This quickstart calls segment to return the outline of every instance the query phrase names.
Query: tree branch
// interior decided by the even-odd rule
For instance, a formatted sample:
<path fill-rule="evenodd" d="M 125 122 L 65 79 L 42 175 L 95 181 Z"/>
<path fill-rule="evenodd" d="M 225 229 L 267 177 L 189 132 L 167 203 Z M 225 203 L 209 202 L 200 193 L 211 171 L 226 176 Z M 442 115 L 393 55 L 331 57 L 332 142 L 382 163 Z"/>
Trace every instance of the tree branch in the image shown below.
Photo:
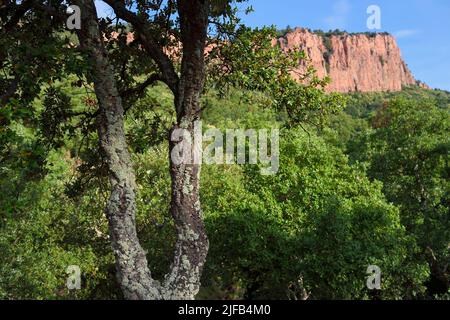
<path fill-rule="evenodd" d="M 160 80 L 167 84 L 174 94 L 176 94 L 178 90 L 178 86 L 179 78 L 176 72 L 172 61 L 164 51 L 162 47 L 151 33 L 150 30 L 151 30 L 149 22 L 127 9 L 125 3 L 119 0 L 102 0 L 112 7 L 117 17 L 124 20 L 132 25 L 137 31 L 137 35 L 144 48 L 153 60 L 155 61 L 159 68 L 162 76 Z"/>
<path fill-rule="evenodd" d="M 127 98 L 133 95 L 141 95 L 147 87 L 152 85 L 158 81 L 162 81 L 162 78 L 160 74 L 152 74 L 147 80 L 133 88 L 130 88 L 126 90 L 120 92 L 121 97 L 123 98 Z"/>

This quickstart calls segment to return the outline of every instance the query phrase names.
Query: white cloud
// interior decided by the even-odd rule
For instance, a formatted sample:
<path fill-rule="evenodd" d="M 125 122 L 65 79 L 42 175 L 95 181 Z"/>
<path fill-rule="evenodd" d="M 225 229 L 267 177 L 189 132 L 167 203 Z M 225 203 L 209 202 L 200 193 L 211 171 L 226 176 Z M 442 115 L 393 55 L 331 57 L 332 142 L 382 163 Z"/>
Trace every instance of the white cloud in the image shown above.
<path fill-rule="evenodd" d="M 335 2 L 333 6 L 333 14 L 325 18 L 324 21 L 330 30 L 331 29 L 345 29 L 347 25 L 348 16 L 351 10 L 351 6 L 349 1 L 347 0 L 340 0 L 336 2 Z"/>
<path fill-rule="evenodd" d="M 420 30 L 414 29 L 402 29 L 404 30 L 399 30 L 393 33 L 396 38 L 405 38 L 413 36 L 418 34 L 419 32 L 420 34 Z"/>

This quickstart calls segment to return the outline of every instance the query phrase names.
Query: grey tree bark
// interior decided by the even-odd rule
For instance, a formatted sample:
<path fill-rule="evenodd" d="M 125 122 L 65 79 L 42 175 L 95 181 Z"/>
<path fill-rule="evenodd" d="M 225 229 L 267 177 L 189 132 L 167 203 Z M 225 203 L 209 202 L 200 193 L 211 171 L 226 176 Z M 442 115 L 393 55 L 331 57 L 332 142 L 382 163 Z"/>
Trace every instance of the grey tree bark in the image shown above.
<path fill-rule="evenodd" d="M 111 241 L 116 261 L 117 278 L 126 299 L 176 299 L 187 300 L 194 299 L 200 288 L 200 279 L 206 259 L 209 245 L 203 222 L 199 192 L 200 164 L 175 164 L 169 153 L 172 192 L 170 212 L 175 222 L 177 237 L 172 267 L 162 283 L 153 279 L 149 270 L 145 252 L 141 246 L 137 237 L 135 216 L 136 208 L 136 186 L 135 175 L 125 137 L 123 119 L 124 110 L 115 79 L 113 68 L 109 61 L 98 26 L 98 20 L 93 0 L 73 0 L 81 8 L 81 29 L 78 33 L 80 44 L 88 52 L 92 66 L 91 72 L 99 105 L 98 130 L 100 145 L 108 166 L 111 194 L 106 210 L 109 223 Z M 209 0 L 177 0 L 180 19 L 183 48 L 183 56 L 180 78 L 174 71 L 173 64 L 164 53 L 162 48 L 156 46 L 147 30 L 146 22 L 125 8 L 122 1 L 106 0 L 113 8 L 118 16 L 139 28 L 141 40 L 144 47 L 160 68 L 163 81 L 169 86 L 174 94 L 174 103 L 177 115 L 177 122 L 171 130 L 181 128 L 187 130 L 194 136 L 194 122 L 200 119 L 200 96 L 203 89 L 205 76 L 204 53 L 207 34 Z M 176 147 L 179 142 L 170 142 L 170 150 Z"/>
<path fill-rule="evenodd" d="M 137 236 L 135 216 L 136 208 L 136 188 L 135 175 L 127 145 L 124 130 L 124 111 L 121 98 L 118 91 L 113 68 L 109 61 L 103 42 L 103 38 L 99 31 L 97 15 L 93 0 L 77 0 L 73 2 L 81 8 L 81 30 L 79 30 L 78 35 L 82 48 L 88 52 L 92 66 L 91 75 L 93 79 L 95 90 L 99 105 L 99 115 L 97 119 L 97 123 L 100 146 L 109 170 L 110 196 L 106 209 L 106 214 L 109 224 L 110 238 L 116 261 L 117 278 L 126 299 L 160 299 L 159 284 L 153 280 L 147 262 L 146 255 L 140 244 Z"/>
<path fill-rule="evenodd" d="M 175 148 L 178 142 L 170 141 L 170 149 L 169 159 L 170 158 L 171 179 L 172 179 L 172 201 L 171 201 L 171 213 L 175 222 L 178 238 L 176 244 L 172 271 L 164 283 L 171 293 L 171 299 L 189 299 L 190 297 L 195 297 L 200 288 L 200 279 L 206 259 L 209 245 L 203 222 L 199 192 L 200 192 L 200 164 L 176 164 L 170 155 L 174 147 Z M 207 39 L 209 2 L 204 0 L 178 0 L 178 11 L 180 16 L 181 40 L 183 44 L 183 59 L 182 59 L 181 76 L 177 87 L 178 91 L 175 93 L 175 107 L 177 112 L 177 124 L 171 130 L 182 129 L 189 131 L 191 137 L 195 137 L 194 122 L 200 120 L 201 107 L 200 107 L 200 97 L 204 87 L 205 63 L 204 61 L 205 44 Z M 198 141 L 194 139 L 193 141 L 192 148 L 194 154 L 201 146 L 195 145 Z"/>

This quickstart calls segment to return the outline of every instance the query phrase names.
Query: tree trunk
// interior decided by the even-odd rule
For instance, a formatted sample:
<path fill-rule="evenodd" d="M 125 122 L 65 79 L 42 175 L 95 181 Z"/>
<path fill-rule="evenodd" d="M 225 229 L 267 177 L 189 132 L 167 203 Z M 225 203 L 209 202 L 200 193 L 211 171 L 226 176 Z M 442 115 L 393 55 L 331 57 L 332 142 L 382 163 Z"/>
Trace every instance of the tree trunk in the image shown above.
<path fill-rule="evenodd" d="M 185 300 L 190 300 L 194 299 L 200 288 L 200 280 L 209 247 L 208 241 L 203 223 L 199 192 L 200 185 L 199 181 L 201 168 L 199 164 L 177 164 L 171 156 L 172 152 L 177 145 L 183 142 L 170 141 L 170 169 L 172 184 L 171 206 L 170 211 L 175 223 L 177 234 L 177 239 L 175 247 L 174 259 L 171 272 L 166 278 L 164 285 L 166 289 L 165 297 L 168 299 Z M 193 122 L 186 128 L 182 128 L 189 132 L 194 138 Z M 178 124 L 171 130 L 180 129 Z M 194 145 L 193 150 L 199 150 Z"/>
<path fill-rule="evenodd" d="M 162 285 L 153 279 L 148 266 L 145 252 L 140 245 L 137 235 L 135 217 L 136 206 L 135 195 L 136 185 L 134 172 L 124 132 L 122 100 L 118 92 L 113 68 L 109 61 L 99 29 L 95 7 L 93 0 L 77 0 L 73 2 L 80 7 L 82 15 L 82 28 L 78 33 L 81 45 L 89 52 L 91 62 L 93 67 L 91 71 L 99 106 L 98 131 L 101 146 L 109 171 L 109 178 L 111 186 L 111 195 L 105 211 L 109 221 L 110 237 L 116 260 L 117 278 L 126 299 L 172 299 L 193 300 L 200 289 L 200 280 L 207 254 L 209 245 L 202 219 L 199 191 L 200 164 L 177 163 L 170 156 L 170 170 L 172 182 L 172 191 L 170 212 L 175 222 L 177 238 L 171 271 L 166 276 Z M 172 130 L 185 129 L 194 137 L 194 122 L 200 118 L 200 96 L 203 90 L 205 74 L 204 54 L 208 21 L 209 2 L 205 0 L 178 0 L 183 47 L 183 58 L 179 82 L 174 93 L 177 123 Z M 171 152 L 181 141 L 170 141 Z M 198 144 L 193 150 L 200 150 Z"/>
<path fill-rule="evenodd" d="M 152 279 L 147 262 L 146 255 L 139 243 L 136 230 L 135 215 L 136 207 L 135 194 L 136 188 L 135 175 L 125 137 L 123 117 L 124 112 L 121 99 L 116 84 L 113 67 L 109 62 L 107 56 L 99 30 L 96 13 L 95 6 L 92 0 L 77 0 L 73 2 L 81 8 L 82 22 L 82 28 L 78 33 L 82 48 L 88 50 L 92 66 L 91 75 L 93 79 L 100 112 L 97 121 L 100 146 L 108 167 L 111 192 L 106 209 L 106 214 L 109 224 L 110 237 L 116 261 L 117 278 L 126 299 L 160 299 L 161 297 L 158 283 Z"/>
<path fill-rule="evenodd" d="M 200 280 L 208 251 L 209 245 L 203 221 L 200 199 L 200 176 L 201 164 L 194 160 L 199 157 L 200 143 L 195 137 L 195 122 L 200 120 L 200 97 L 204 88 L 205 74 L 205 65 L 204 56 L 207 32 L 209 9 L 209 1 L 203 0 L 178 0 L 178 10 L 180 18 L 181 38 L 183 45 L 183 56 L 181 70 L 181 76 L 175 97 L 175 104 L 177 115 L 177 123 L 172 129 L 170 137 L 175 130 L 179 129 L 186 130 L 193 139 L 191 146 L 191 163 L 176 164 L 172 156 L 172 152 L 181 141 L 170 141 L 170 169 L 172 184 L 171 213 L 174 220 L 177 232 L 177 241 L 175 247 L 174 260 L 171 272 L 166 279 L 164 286 L 168 292 L 166 296 L 171 299 L 194 299 L 200 288 Z"/>

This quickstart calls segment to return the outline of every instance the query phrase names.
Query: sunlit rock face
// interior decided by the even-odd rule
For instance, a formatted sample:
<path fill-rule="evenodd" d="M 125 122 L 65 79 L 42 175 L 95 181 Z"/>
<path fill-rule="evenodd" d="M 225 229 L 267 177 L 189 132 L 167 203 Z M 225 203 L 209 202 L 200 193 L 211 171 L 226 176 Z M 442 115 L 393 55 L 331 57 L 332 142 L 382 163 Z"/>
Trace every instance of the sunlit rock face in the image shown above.
<path fill-rule="evenodd" d="M 326 90 L 333 92 L 364 92 L 387 91 L 400 91 L 404 85 L 414 85 L 416 81 L 401 56 L 400 50 L 394 37 L 388 34 L 350 34 L 344 33 L 335 35 L 323 36 L 304 29 L 298 28 L 276 40 L 283 50 L 301 49 L 305 51 L 318 73 L 319 77 L 329 76 L 332 81 Z M 300 66 L 293 74 L 294 78 L 301 73 L 304 66 Z"/>

